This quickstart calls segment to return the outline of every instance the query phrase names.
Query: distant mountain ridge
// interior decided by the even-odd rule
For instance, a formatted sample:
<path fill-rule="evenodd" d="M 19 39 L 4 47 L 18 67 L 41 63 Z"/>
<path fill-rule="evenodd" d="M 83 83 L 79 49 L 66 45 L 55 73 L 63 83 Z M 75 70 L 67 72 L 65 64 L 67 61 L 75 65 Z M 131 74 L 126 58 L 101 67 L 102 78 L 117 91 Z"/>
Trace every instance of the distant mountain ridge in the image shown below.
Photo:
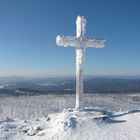
<path fill-rule="evenodd" d="M 75 81 L 74 77 L 48 78 L 34 78 L 16 77 L 0 77 L 0 94 L 9 95 L 29 95 L 44 94 L 59 93 L 74 94 L 75 92 Z M 140 93 L 140 78 L 125 78 L 121 77 L 117 78 L 105 77 L 86 77 L 85 79 L 85 83 L 84 90 L 85 88 L 85 93 Z"/>

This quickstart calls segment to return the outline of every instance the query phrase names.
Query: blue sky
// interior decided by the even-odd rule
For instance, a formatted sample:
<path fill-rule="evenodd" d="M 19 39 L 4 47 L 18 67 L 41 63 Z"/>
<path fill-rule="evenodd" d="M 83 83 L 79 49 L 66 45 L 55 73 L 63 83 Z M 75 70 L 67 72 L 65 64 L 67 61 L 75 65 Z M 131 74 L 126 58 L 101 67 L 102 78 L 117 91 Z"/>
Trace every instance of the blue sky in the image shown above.
<path fill-rule="evenodd" d="M 86 38 L 105 38 L 106 42 L 105 48 L 101 49 L 89 48 L 86 52 L 85 75 L 98 75 L 102 76 L 107 75 L 140 75 L 140 4 L 140 0 L 0 0 L 0 76 L 11 76 L 15 75 L 20 76 L 69 76 L 75 74 L 75 50 L 71 47 L 66 48 L 57 46 L 55 40 L 57 35 L 67 35 L 71 36 L 75 35 L 76 27 L 75 22 L 77 15 L 85 16 L 87 20 L 87 29 Z"/>

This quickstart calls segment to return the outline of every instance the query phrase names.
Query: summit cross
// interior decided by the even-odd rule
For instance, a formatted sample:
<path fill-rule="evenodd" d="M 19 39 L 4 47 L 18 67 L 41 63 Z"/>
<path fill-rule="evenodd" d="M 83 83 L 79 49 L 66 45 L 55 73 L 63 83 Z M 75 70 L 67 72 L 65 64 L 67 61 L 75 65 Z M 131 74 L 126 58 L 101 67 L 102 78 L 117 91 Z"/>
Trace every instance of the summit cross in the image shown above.
<path fill-rule="evenodd" d="M 76 32 L 76 36 L 57 36 L 56 41 L 57 45 L 66 47 L 70 46 L 75 47 L 76 51 L 76 107 L 74 107 L 78 110 L 80 110 L 84 109 L 83 97 L 84 91 L 84 77 L 83 73 L 85 57 L 85 52 L 87 47 L 102 48 L 104 47 L 105 40 L 103 39 L 87 39 L 85 38 L 86 28 L 86 23 L 87 23 L 85 18 L 83 17 L 85 16 L 78 16 L 76 22 L 77 27 Z"/>

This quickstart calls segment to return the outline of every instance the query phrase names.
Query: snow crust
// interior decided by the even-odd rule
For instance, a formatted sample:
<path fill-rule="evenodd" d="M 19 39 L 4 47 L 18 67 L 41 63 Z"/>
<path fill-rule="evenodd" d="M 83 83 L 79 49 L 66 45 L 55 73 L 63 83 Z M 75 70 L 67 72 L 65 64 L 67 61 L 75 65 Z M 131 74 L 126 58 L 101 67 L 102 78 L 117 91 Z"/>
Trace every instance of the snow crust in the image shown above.
<path fill-rule="evenodd" d="M 39 118 L 43 116 L 48 116 L 48 114 L 50 114 L 58 112 L 62 112 L 64 108 L 76 107 L 75 106 L 75 95 L 73 94 L 47 94 L 49 95 L 29 96 L 9 97 L 1 97 L 0 100 L 0 118 L 8 117 L 10 118 L 29 119 L 35 119 Z M 83 97 L 84 98 L 83 105 L 86 106 L 98 106 L 106 109 L 107 110 L 113 111 L 117 112 L 121 110 L 124 111 L 136 109 L 140 109 L 140 98 L 139 94 L 91 94 L 84 94 Z"/>
<path fill-rule="evenodd" d="M 86 50 L 84 49 L 76 49 L 76 109 L 78 109 L 83 108 L 84 104 L 83 101 L 84 97 L 83 99 L 84 93 L 84 84 L 83 82 L 84 78 L 83 73 L 84 69 L 85 53 Z"/>
<path fill-rule="evenodd" d="M 58 35 L 56 39 L 56 42 L 58 46 L 62 46 L 66 47 L 70 46 L 78 48 L 83 48 L 83 47 L 85 48 L 90 47 L 99 48 L 103 48 L 104 46 L 105 40 L 101 39 L 88 39 L 75 37 L 73 36 L 74 37 L 70 36 L 62 36 Z"/>
<path fill-rule="evenodd" d="M 83 17 L 85 16 L 78 16 L 76 22 L 77 27 L 76 34 L 77 37 L 83 37 L 83 39 L 86 32 L 86 23 L 87 23 L 85 18 Z"/>
<path fill-rule="evenodd" d="M 1 119 L 0 120 L 0 140 L 94 140 L 108 140 L 139 140 L 140 136 L 139 130 L 140 128 L 140 110 L 133 110 L 125 112 L 121 112 L 115 113 L 109 112 L 101 108 L 86 108 L 84 111 L 78 112 L 76 110 L 70 109 L 69 110 L 65 110 L 61 113 L 51 114 L 47 117 L 40 118 L 40 119 L 33 120 L 27 121 L 29 120 L 13 120 L 9 118 Z"/>

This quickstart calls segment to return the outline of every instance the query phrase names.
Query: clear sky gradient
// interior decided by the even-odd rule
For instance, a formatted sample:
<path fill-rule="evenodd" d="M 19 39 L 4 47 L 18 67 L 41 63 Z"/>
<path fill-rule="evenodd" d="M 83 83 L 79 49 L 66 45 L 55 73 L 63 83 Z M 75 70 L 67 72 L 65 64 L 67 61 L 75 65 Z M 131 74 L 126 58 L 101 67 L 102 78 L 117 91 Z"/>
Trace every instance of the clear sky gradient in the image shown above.
<path fill-rule="evenodd" d="M 14 75 L 21 76 L 70 76 L 75 74 L 75 49 L 71 47 L 66 48 L 56 46 L 56 35 L 65 35 L 74 36 L 76 31 L 76 21 L 77 15 L 85 16 L 87 20 L 87 30 L 86 37 L 89 38 L 95 37 L 96 38 L 105 38 L 106 42 L 105 48 L 101 49 L 89 48 L 86 52 L 85 75 L 98 75 L 102 76 L 107 75 L 140 75 L 140 0 L 0 0 L 0 76 L 10 76 Z"/>

